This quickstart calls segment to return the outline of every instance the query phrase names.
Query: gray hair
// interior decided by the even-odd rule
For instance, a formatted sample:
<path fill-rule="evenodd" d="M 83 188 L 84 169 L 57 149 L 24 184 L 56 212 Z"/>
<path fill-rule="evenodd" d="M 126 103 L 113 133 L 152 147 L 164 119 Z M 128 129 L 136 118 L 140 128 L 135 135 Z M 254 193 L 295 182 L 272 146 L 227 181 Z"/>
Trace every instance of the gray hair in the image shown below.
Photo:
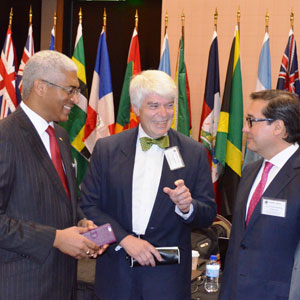
<path fill-rule="evenodd" d="M 168 99 L 174 99 L 174 102 L 177 98 L 177 88 L 173 79 L 166 73 L 162 71 L 156 70 L 148 70 L 140 73 L 134 76 L 131 80 L 129 89 L 131 104 L 139 108 L 140 108 L 144 100 L 151 95 L 155 94 Z"/>
<path fill-rule="evenodd" d="M 29 59 L 25 66 L 23 74 L 22 93 L 22 98 L 26 100 L 29 96 L 35 80 L 42 79 L 52 81 L 59 77 L 59 73 L 63 71 L 73 71 L 77 72 L 77 67 L 75 63 L 71 59 L 65 55 L 56 51 L 50 50 L 44 50 L 36 53 Z"/>

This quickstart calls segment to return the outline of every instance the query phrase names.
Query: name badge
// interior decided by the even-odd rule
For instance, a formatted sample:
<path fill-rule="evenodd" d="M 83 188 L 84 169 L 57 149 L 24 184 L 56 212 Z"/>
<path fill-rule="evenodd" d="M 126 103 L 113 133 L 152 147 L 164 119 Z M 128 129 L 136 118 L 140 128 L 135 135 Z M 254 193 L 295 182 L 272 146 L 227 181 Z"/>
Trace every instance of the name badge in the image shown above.
<path fill-rule="evenodd" d="M 263 197 L 262 200 L 261 213 L 265 215 L 275 216 L 278 217 L 283 217 L 283 219 L 286 215 L 286 208 L 287 200 L 283 199 L 276 199 L 267 198 Z"/>
<path fill-rule="evenodd" d="M 164 151 L 164 154 L 167 160 L 169 166 L 172 171 L 177 169 L 185 167 L 185 165 L 182 158 L 178 148 L 179 147 L 175 146 L 170 148 L 169 148 Z"/>

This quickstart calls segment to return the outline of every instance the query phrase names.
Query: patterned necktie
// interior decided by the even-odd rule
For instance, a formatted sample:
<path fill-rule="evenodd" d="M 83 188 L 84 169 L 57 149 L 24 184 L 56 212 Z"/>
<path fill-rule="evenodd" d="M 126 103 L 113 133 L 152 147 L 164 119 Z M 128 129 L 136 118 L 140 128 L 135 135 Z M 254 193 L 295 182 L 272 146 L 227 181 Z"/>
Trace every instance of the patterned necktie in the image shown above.
<path fill-rule="evenodd" d="M 159 146 L 160 148 L 164 149 L 167 147 L 169 147 L 169 138 L 168 136 L 164 136 L 157 139 L 153 139 L 146 137 L 144 137 L 140 138 L 140 140 L 141 146 L 143 151 L 146 151 L 150 149 L 153 144 L 155 144 Z"/>
<path fill-rule="evenodd" d="M 67 179 L 62 165 L 62 161 L 59 146 L 56 139 L 55 132 L 52 126 L 49 126 L 46 131 L 48 133 L 50 141 L 50 149 L 52 161 L 59 176 L 66 192 L 70 199 L 70 195 L 67 183 Z"/>
<path fill-rule="evenodd" d="M 268 178 L 268 174 L 270 170 L 273 166 L 273 164 L 269 162 L 265 162 L 265 164 L 261 179 L 254 192 L 251 199 L 246 220 L 246 226 L 247 226 L 250 220 L 252 214 L 262 195 Z"/>

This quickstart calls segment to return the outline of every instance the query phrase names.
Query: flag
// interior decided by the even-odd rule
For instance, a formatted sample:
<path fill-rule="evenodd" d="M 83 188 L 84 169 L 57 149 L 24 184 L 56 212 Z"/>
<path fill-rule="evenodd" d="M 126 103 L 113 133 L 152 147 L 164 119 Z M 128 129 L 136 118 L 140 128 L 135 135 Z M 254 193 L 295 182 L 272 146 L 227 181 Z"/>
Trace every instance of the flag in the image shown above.
<path fill-rule="evenodd" d="M 102 30 L 98 44 L 96 61 L 94 70 L 91 90 L 84 136 L 84 142 L 90 152 L 92 152 L 97 139 L 107 136 L 112 135 L 114 130 L 114 110 L 112 86 L 109 57 L 104 29 Z"/>
<path fill-rule="evenodd" d="M 3 48 L 1 53 L 0 66 L 0 119 L 4 118 L 15 110 L 17 106 L 17 99 L 15 85 L 15 51 L 13 43 L 12 36 L 11 28 L 9 27 L 7 31 L 6 37 Z"/>
<path fill-rule="evenodd" d="M 133 35 L 131 40 L 125 75 L 121 94 L 115 129 L 115 133 L 118 133 L 124 130 L 138 126 L 138 122 L 139 122 L 132 109 L 130 104 L 129 87 L 131 77 L 141 72 L 140 53 L 138 35 L 136 28 L 134 28 Z"/>
<path fill-rule="evenodd" d="M 158 69 L 165 72 L 169 75 L 171 76 L 170 60 L 169 45 L 167 31 L 164 38 L 161 54 L 161 57 L 159 67 Z"/>
<path fill-rule="evenodd" d="M 258 76 L 256 86 L 256 91 L 271 89 L 271 71 L 270 50 L 270 45 L 269 36 L 268 32 L 266 32 L 264 38 L 262 47 L 259 58 L 258 71 Z M 245 155 L 244 159 L 243 168 L 248 164 L 261 158 L 261 156 L 254 152 L 248 149 L 246 143 Z"/>
<path fill-rule="evenodd" d="M 239 41 L 239 33 L 237 25 L 235 29 L 235 34 L 231 48 L 229 61 L 227 71 L 223 98 L 219 120 L 216 141 L 216 149 L 215 154 L 217 159 L 224 168 L 224 172 L 220 180 L 221 204 L 221 214 L 225 216 L 231 216 L 233 212 L 237 188 L 241 176 L 242 158 L 242 138 L 243 116 L 243 103 L 242 84 L 240 60 Z"/>
<path fill-rule="evenodd" d="M 211 169 L 212 180 L 214 188 L 216 202 L 218 207 L 218 212 L 220 212 L 220 201 L 218 189 L 218 185 L 219 173 L 220 165 L 216 159 L 215 154 L 215 148 L 217 129 L 219 118 L 221 102 L 220 101 L 220 91 L 219 68 L 218 47 L 218 43 L 217 32 L 214 30 L 212 42 L 209 53 L 207 72 L 203 105 L 201 119 L 200 124 L 199 141 L 201 141 L 206 148 Z"/>
<path fill-rule="evenodd" d="M 90 152 L 86 148 L 83 142 L 84 132 L 87 113 L 87 100 L 85 96 L 87 95 L 87 87 L 85 65 L 84 45 L 83 41 L 82 30 L 82 24 L 79 22 L 72 59 L 77 66 L 77 75 L 79 80 L 81 92 L 78 97 L 79 102 L 73 106 L 70 112 L 69 117 L 67 122 L 62 122 L 58 123 L 68 132 L 69 139 L 72 146 L 71 151 L 76 173 L 76 178 L 79 194 L 79 187 L 84 176 L 88 165 L 88 159 L 90 156 Z"/>
<path fill-rule="evenodd" d="M 277 85 L 277 89 L 284 90 L 288 91 L 292 93 L 296 93 L 300 98 L 300 94 L 299 75 L 298 70 L 297 51 L 295 38 L 294 33 L 292 29 L 290 29 L 288 41 L 287 45 L 284 52 L 280 69 Z"/>
<path fill-rule="evenodd" d="M 175 104 L 175 110 L 174 117 L 172 125 L 172 128 L 190 137 L 191 125 L 190 100 L 190 93 L 188 79 L 185 62 L 184 55 L 184 46 L 183 37 L 181 37 L 179 45 L 178 57 L 177 62 L 175 80 L 178 90 L 178 98 Z"/>
<path fill-rule="evenodd" d="M 17 91 L 16 89 L 18 102 L 19 104 L 21 101 L 22 85 L 22 81 L 23 73 L 25 65 L 30 58 L 34 53 L 34 45 L 33 36 L 32 25 L 30 24 L 29 26 L 27 39 L 26 42 L 23 53 L 21 61 L 17 75 Z"/>
<path fill-rule="evenodd" d="M 51 31 L 51 35 L 50 42 L 49 50 L 55 50 L 55 28 L 53 27 Z"/>

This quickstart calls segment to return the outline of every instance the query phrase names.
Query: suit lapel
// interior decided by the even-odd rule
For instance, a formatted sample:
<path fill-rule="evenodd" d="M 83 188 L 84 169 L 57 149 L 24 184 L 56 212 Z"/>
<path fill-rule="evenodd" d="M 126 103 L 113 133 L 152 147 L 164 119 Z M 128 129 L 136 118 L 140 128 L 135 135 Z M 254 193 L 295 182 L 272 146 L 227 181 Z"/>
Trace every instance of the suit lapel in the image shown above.
<path fill-rule="evenodd" d="M 163 192 L 163 188 L 166 187 L 174 188 L 174 182 L 182 176 L 179 175 L 181 169 L 171 171 L 167 161 L 164 156 L 162 171 L 159 185 L 158 190 L 148 225 L 146 229 L 146 234 L 148 229 L 151 224 L 159 224 L 161 216 L 160 211 L 164 210 L 164 205 L 169 205 L 170 198 L 165 202 L 167 195 Z M 181 149 L 179 143 L 178 145 L 178 140 L 171 129 L 168 133 L 170 142 L 170 147 L 177 146 L 181 154 Z"/>
<path fill-rule="evenodd" d="M 61 182 L 60 178 L 44 145 L 38 133 L 30 120 L 22 109 L 18 108 L 16 112 L 16 117 L 20 125 L 21 129 L 23 128 L 27 136 L 27 140 L 30 145 L 32 151 L 35 155 L 43 168 L 45 169 L 45 173 L 50 177 L 50 180 L 54 186 L 60 193 L 64 195 L 65 200 L 70 204 L 70 202 Z"/>
<path fill-rule="evenodd" d="M 286 187 L 295 175 L 299 173 L 300 164 L 300 160 L 299 156 L 300 152 L 300 147 L 289 159 L 281 169 L 272 181 L 263 194 L 263 197 L 273 198 L 277 198 L 282 190 L 286 188 Z M 253 213 L 249 222 L 247 228 L 251 228 L 261 213 L 261 199 Z"/>
<path fill-rule="evenodd" d="M 132 185 L 133 171 L 135 158 L 137 137 L 138 131 L 138 126 L 133 130 L 131 130 L 122 135 L 122 140 L 120 141 L 121 149 L 119 159 L 120 169 L 119 167 L 120 172 L 119 176 L 120 176 L 122 188 L 121 190 L 124 191 L 123 199 L 126 205 L 126 223 L 130 225 L 132 231 Z"/>

